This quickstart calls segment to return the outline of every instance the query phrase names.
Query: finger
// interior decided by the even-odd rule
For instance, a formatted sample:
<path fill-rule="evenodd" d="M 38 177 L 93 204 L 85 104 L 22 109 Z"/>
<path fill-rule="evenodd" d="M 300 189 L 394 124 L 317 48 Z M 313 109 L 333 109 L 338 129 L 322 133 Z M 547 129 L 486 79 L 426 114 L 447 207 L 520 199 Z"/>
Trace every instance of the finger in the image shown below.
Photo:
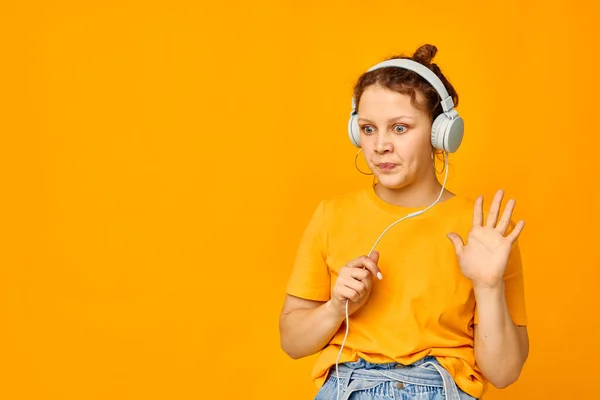
<path fill-rule="evenodd" d="M 509 241 L 511 244 L 515 242 L 517 240 L 525 225 L 525 221 L 524 220 L 520 220 L 516 225 L 512 232 L 506 237 Z"/>
<path fill-rule="evenodd" d="M 367 289 L 366 284 L 361 281 L 354 279 L 348 279 L 341 282 L 344 286 L 353 290 L 354 291 L 361 297 L 365 294 L 366 290 Z"/>
<path fill-rule="evenodd" d="M 447 234 L 447 236 L 455 247 L 455 248 L 456 253 L 459 257 L 461 253 L 464 245 L 462 238 L 456 233 L 452 232 Z"/>
<path fill-rule="evenodd" d="M 356 302 L 360 300 L 360 295 L 354 290 L 348 287 L 343 287 L 339 289 L 339 293 L 342 298 L 343 299 L 347 299 Z"/>
<path fill-rule="evenodd" d="M 371 276 L 371 272 L 369 270 L 360 268 L 349 268 L 347 272 L 348 272 L 348 276 L 356 280 L 361 281 L 365 281 Z"/>
<path fill-rule="evenodd" d="M 486 222 L 486 226 L 491 227 L 495 227 L 497 222 L 500 209 L 504 193 L 502 190 L 498 190 L 492 202 L 491 207 L 488 214 L 488 218 Z"/>
<path fill-rule="evenodd" d="M 509 227 L 513 212 L 516 202 L 514 199 L 510 199 L 507 204 L 500 220 L 496 226 L 496 230 L 504 235 Z"/>
<path fill-rule="evenodd" d="M 483 196 L 479 196 L 475 201 L 474 208 L 473 221 L 473 225 L 476 226 L 481 226 L 483 222 Z"/>
<path fill-rule="evenodd" d="M 379 261 L 379 252 L 377 251 L 372 251 L 369 257 L 376 265 Z"/>
<path fill-rule="evenodd" d="M 351 268 L 365 268 L 370 271 L 373 275 L 378 277 L 378 279 L 383 279 L 379 268 L 372 259 L 366 256 L 362 256 L 349 262 L 347 266 Z"/>
<path fill-rule="evenodd" d="M 379 268 L 377 264 L 378 264 L 379 260 L 379 252 L 377 251 L 372 251 L 370 255 L 369 253 L 369 257 L 374 263 L 377 268 L 377 272 L 376 274 L 377 278 L 381 280 L 383 277 Z"/>

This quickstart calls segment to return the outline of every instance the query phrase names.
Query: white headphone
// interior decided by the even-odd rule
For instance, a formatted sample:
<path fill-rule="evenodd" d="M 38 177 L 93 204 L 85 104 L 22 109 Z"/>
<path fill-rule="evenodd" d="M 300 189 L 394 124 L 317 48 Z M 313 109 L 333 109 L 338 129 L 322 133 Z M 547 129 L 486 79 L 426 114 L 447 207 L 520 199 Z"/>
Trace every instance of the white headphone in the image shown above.
<path fill-rule="evenodd" d="M 413 71 L 418 74 L 431 84 L 440 96 L 443 113 L 438 116 L 433 122 L 431 132 L 431 143 L 434 148 L 450 153 L 455 152 L 459 147 L 463 139 L 464 127 L 464 122 L 455 109 L 453 101 L 442 82 L 435 73 L 423 65 L 410 59 L 392 59 L 380 63 L 370 68 L 367 72 L 386 67 L 397 67 Z M 360 129 L 357 121 L 358 117 L 355 100 L 353 97 L 352 102 L 352 110 L 348 125 L 348 131 L 351 142 L 360 149 Z"/>

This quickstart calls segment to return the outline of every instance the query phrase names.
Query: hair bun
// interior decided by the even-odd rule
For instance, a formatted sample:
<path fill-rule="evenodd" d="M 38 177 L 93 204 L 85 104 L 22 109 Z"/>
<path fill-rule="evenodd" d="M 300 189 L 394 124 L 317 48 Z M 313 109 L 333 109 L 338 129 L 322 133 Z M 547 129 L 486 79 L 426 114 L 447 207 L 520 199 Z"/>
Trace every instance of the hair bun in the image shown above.
<path fill-rule="evenodd" d="M 412 58 L 415 61 L 425 65 L 430 65 L 433 59 L 437 52 L 436 46 L 430 44 L 426 44 L 419 47 L 415 52 Z"/>

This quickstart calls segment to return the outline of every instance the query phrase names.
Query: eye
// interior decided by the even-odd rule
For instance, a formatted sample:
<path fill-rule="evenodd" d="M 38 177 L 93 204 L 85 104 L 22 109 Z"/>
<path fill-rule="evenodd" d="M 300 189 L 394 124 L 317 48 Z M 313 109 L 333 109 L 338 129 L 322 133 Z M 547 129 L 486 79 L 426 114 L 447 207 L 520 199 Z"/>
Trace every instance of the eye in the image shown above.
<path fill-rule="evenodd" d="M 394 131 L 397 133 L 404 133 L 406 130 L 407 129 L 406 126 L 401 125 L 397 125 L 395 126 L 394 127 Z"/>
<path fill-rule="evenodd" d="M 363 130 L 366 134 L 372 134 L 374 131 L 373 127 L 369 126 L 365 126 L 364 125 Z"/>

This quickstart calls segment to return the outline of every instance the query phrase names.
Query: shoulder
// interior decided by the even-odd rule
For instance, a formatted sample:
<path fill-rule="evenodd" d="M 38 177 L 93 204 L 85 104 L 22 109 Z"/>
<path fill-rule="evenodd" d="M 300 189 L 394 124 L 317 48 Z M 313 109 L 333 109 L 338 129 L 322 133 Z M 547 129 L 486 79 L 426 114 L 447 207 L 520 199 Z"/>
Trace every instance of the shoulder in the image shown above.
<path fill-rule="evenodd" d="M 318 200 L 312 211 L 311 225 L 317 225 L 326 230 L 337 224 L 341 220 L 353 219 L 362 213 L 361 210 L 365 210 L 365 189 L 361 189 L 334 195 Z"/>
<path fill-rule="evenodd" d="M 438 210 L 440 210 L 440 214 L 444 214 L 449 216 L 453 216 L 472 215 L 474 208 L 475 204 L 475 200 L 465 195 L 461 194 L 454 194 L 445 200 L 438 203 Z"/>
<path fill-rule="evenodd" d="M 472 198 L 464 195 L 460 195 L 456 194 L 452 200 L 452 206 L 455 212 L 459 213 L 463 213 L 470 218 L 472 218 L 476 210 L 477 205 L 476 204 L 477 197 Z M 479 211 L 483 214 L 484 220 L 487 220 L 492 204 L 492 200 L 487 198 L 482 201 L 481 207 Z M 505 208 L 506 202 L 504 201 L 501 207 L 500 214 L 501 215 Z M 509 222 L 510 227 L 514 227 L 515 221 L 512 218 Z"/>
<path fill-rule="evenodd" d="M 324 204 L 333 205 L 342 205 L 355 202 L 362 197 L 365 193 L 366 189 L 365 188 L 361 188 L 352 191 L 346 192 L 341 193 L 324 198 L 322 201 Z"/>
<path fill-rule="evenodd" d="M 472 214 L 475 204 L 475 199 L 462 194 L 456 194 L 448 201 L 452 202 L 452 206 L 456 211 L 463 212 L 471 212 Z"/>
<path fill-rule="evenodd" d="M 449 224 L 455 226 L 457 230 L 466 229 L 472 224 L 473 214 L 474 214 L 475 200 L 472 198 L 462 194 L 455 194 L 451 198 L 440 204 L 440 206 L 433 216 L 441 225 Z"/>
<path fill-rule="evenodd" d="M 324 199 L 320 202 L 319 206 L 322 210 L 324 216 L 333 216 L 340 213 L 344 214 L 355 210 L 364 206 L 366 197 L 366 189 L 358 189 L 356 190 L 347 192 L 331 196 Z"/>
<path fill-rule="evenodd" d="M 478 197 L 470 197 L 463 195 L 457 194 L 449 200 L 448 207 L 444 210 L 452 212 L 445 214 L 449 216 L 453 215 L 459 218 L 461 225 L 470 226 L 472 223 L 475 212 L 481 212 L 484 221 L 487 221 L 491 207 L 491 200 L 484 201 L 479 210 L 476 210 L 477 206 L 476 201 Z M 516 222 L 511 218 L 509 222 L 509 229 L 513 229 L 516 225 Z M 505 204 L 503 204 L 498 217 L 499 219 L 504 209 Z"/>

